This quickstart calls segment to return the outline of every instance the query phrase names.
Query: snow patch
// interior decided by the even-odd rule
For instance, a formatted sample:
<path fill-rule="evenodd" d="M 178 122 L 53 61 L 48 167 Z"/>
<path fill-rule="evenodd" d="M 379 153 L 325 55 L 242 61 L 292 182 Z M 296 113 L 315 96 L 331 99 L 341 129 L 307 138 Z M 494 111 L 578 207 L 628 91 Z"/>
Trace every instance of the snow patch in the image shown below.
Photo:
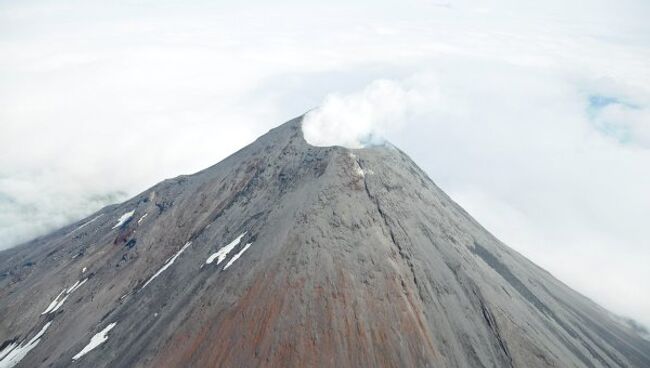
<path fill-rule="evenodd" d="M 107 334 L 116 326 L 116 323 L 111 323 L 101 331 L 92 337 L 89 343 L 77 354 L 72 358 L 73 361 L 77 360 L 100 345 L 105 342 L 108 338 Z"/>
<path fill-rule="evenodd" d="M 7 355 L 17 346 L 16 343 L 12 343 L 8 345 L 1 351 L 0 352 L 0 361 L 2 361 L 6 355 Z"/>
<path fill-rule="evenodd" d="M 62 289 L 64 290 L 58 295 L 57 296 L 41 314 L 42 315 L 44 315 L 51 312 L 53 308 L 54 308 L 58 305 L 59 301 L 59 298 L 65 293 L 66 289 Z"/>
<path fill-rule="evenodd" d="M 245 231 L 238 237 L 230 243 L 220 249 L 215 253 L 209 256 L 206 261 L 206 264 L 211 264 L 217 258 L 217 265 L 224 261 L 227 256 L 240 242 L 243 237 L 246 233 Z"/>
<path fill-rule="evenodd" d="M 104 215 L 105 214 L 101 214 L 84 223 L 72 231 L 71 231 L 70 235 L 71 234 L 83 228 L 96 220 Z"/>
<path fill-rule="evenodd" d="M 365 173 L 363 169 L 361 167 L 358 160 L 356 155 L 354 153 L 350 152 L 348 154 L 349 158 L 353 160 L 353 166 L 354 174 L 359 177 L 363 178 L 365 177 Z"/>
<path fill-rule="evenodd" d="M 66 295 L 62 300 L 55 305 L 55 307 L 48 313 L 53 313 L 60 308 L 69 296 L 70 295 Z"/>
<path fill-rule="evenodd" d="M 228 269 L 235 261 L 239 259 L 244 252 L 253 244 L 251 243 L 249 243 L 245 245 L 241 251 L 232 257 L 226 265 L 225 264 L 224 270 Z"/>
<path fill-rule="evenodd" d="M 148 213 L 145 213 L 137 222 L 137 223 L 139 226 L 141 222 L 147 217 Z"/>
<path fill-rule="evenodd" d="M 145 287 L 157 277 L 174 263 L 176 259 L 185 249 L 191 245 L 191 241 L 189 242 L 188 242 L 172 257 L 142 286 L 140 290 L 144 289 Z"/>
<path fill-rule="evenodd" d="M 88 278 L 76 282 L 69 288 L 64 288 L 61 292 L 50 304 L 41 314 L 42 315 L 55 312 L 57 310 L 61 307 L 71 293 L 75 291 L 87 282 Z M 60 300 L 58 299 L 65 294 L 64 298 Z M 85 273 L 85 267 L 83 271 Z"/>
<path fill-rule="evenodd" d="M 68 289 L 66 293 L 68 294 L 72 291 L 76 289 L 75 288 L 79 285 L 80 281 L 79 280 Z"/>
<path fill-rule="evenodd" d="M 365 177 L 365 173 L 363 169 L 362 169 L 355 160 L 355 174 L 360 177 L 362 178 Z"/>
<path fill-rule="evenodd" d="M 52 322 L 50 321 L 43 326 L 41 330 L 24 345 L 22 344 L 16 348 L 14 344 L 10 345 L 11 349 L 5 348 L 0 354 L 0 368 L 11 368 L 18 364 L 29 352 L 37 346 L 41 338 L 49 327 Z"/>
<path fill-rule="evenodd" d="M 70 294 L 77 290 L 79 288 L 84 284 L 86 283 L 88 279 L 86 278 L 81 281 L 77 281 L 70 289 L 68 289 L 67 293 Z"/>
<path fill-rule="evenodd" d="M 124 214 L 119 218 L 117 223 L 111 228 L 113 229 L 117 228 L 121 226 L 130 219 L 131 219 L 135 212 L 135 210 L 133 210 Z"/>

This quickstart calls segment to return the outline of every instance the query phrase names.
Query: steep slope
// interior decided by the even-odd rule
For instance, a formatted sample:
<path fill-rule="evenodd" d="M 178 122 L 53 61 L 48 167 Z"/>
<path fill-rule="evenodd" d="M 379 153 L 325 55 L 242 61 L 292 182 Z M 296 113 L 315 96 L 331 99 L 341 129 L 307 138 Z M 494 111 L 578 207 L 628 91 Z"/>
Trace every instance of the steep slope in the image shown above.
<path fill-rule="evenodd" d="M 356 150 L 334 147 L 312 147 L 303 140 L 299 118 L 278 127 L 220 163 L 193 175 L 167 180 L 121 204 L 107 207 L 74 225 L 0 254 L 0 367 L 22 367 L 307 367 L 311 366 L 460 367 L 650 367 L 650 344 L 599 306 L 575 292 L 494 238 L 446 195 L 403 153 L 389 145 Z"/>

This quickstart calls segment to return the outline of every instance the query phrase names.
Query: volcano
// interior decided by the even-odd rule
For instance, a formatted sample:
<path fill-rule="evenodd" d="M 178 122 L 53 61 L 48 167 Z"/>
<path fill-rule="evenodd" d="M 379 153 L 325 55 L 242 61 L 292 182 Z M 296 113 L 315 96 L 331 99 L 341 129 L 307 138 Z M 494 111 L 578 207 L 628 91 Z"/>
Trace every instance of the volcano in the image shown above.
<path fill-rule="evenodd" d="M 570 288 L 495 238 L 449 197 L 403 152 L 389 144 L 358 149 L 310 146 L 303 138 L 300 117 L 277 127 L 223 161 L 195 174 L 166 180 L 123 203 L 108 206 L 85 219 L 30 242 L 0 253 L 0 368 L 14 367 L 650 367 L 650 344 L 621 319 Z"/>

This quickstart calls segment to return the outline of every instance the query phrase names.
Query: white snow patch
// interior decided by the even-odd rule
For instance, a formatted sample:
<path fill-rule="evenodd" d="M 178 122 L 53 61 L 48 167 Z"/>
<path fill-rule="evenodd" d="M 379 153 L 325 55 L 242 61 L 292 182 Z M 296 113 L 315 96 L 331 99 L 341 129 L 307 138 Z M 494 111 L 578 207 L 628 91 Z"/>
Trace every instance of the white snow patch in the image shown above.
<path fill-rule="evenodd" d="M 211 264 L 217 258 L 217 265 L 221 263 L 227 256 L 240 242 L 242 238 L 247 232 L 245 232 L 230 243 L 220 249 L 215 253 L 209 256 L 206 261 L 206 264 Z"/>
<path fill-rule="evenodd" d="M 43 326 L 41 330 L 24 345 L 21 345 L 17 347 L 13 347 L 9 350 L 5 349 L 0 353 L 0 368 L 12 368 L 22 360 L 30 351 L 36 347 L 40 341 L 40 339 L 49 327 L 52 322 L 50 321 Z"/>
<path fill-rule="evenodd" d="M 75 290 L 78 285 L 79 285 L 80 281 L 79 280 L 68 289 L 66 293 L 67 294 L 71 293 L 74 289 Z"/>
<path fill-rule="evenodd" d="M 360 177 L 362 178 L 365 177 L 365 173 L 363 169 L 362 169 L 355 160 L 356 165 L 355 166 L 355 174 Z"/>
<path fill-rule="evenodd" d="M 70 295 L 66 295 L 61 301 L 56 304 L 56 306 L 48 313 L 53 313 L 60 308 L 69 296 Z"/>
<path fill-rule="evenodd" d="M 7 355 L 16 347 L 16 343 L 12 343 L 7 346 L 1 351 L 0 352 L 0 361 Z"/>
<path fill-rule="evenodd" d="M 86 278 L 81 281 L 77 281 L 69 290 L 68 288 L 67 294 L 71 294 L 72 293 L 82 286 L 83 284 L 87 282 L 88 279 Z"/>
<path fill-rule="evenodd" d="M 363 169 L 361 167 L 355 154 L 351 152 L 348 153 L 349 158 L 353 160 L 354 172 L 355 175 L 362 178 L 365 177 L 365 173 Z"/>
<path fill-rule="evenodd" d="M 225 266 L 224 269 L 225 270 L 231 266 L 235 261 L 239 259 L 244 252 L 253 244 L 251 243 L 249 243 L 245 245 L 240 252 L 233 256 Z"/>
<path fill-rule="evenodd" d="M 77 360 L 103 343 L 108 339 L 107 333 L 116 326 L 116 323 L 111 323 L 101 331 L 92 337 L 88 345 L 87 345 L 77 354 L 72 358 L 73 361 Z"/>
<path fill-rule="evenodd" d="M 101 214 L 84 223 L 72 231 L 71 231 L 70 235 L 71 234 L 83 228 L 96 220 L 104 215 L 105 214 Z"/>
<path fill-rule="evenodd" d="M 124 214 L 119 218 L 117 223 L 111 228 L 113 229 L 117 228 L 121 226 L 133 216 L 135 212 L 135 210 L 133 210 Z"/>
<path fill-rule="evenodd" d="M 66 289 L 63 289 L 59 295 L 52 301 L 45 311 L 42 312 L 41 315 L 44 315 L 51 312 L 53 308 L 54 308 L 58 305 L 59 301 L 59 298 L 65 293 Z"/>
<path fill-rule="evenodd" d="M 137 222 L 137 223 L 139 226 L 141 222 L 147 217 L 148 213 L 145 213 Z"/>
<path fill-rule="evenodd" d="M 52 301 L 45 311 L 40 314 L 43 315 L 54 312 L 60 308 L 66 300 L 70 294 L 77 290 L 80 287 L 87 282 L 87 278 L 76 282 L 69 288 L 64 288 L 62 292 Z M 65 294 L 64 298 L 60 300 L 58 299 Z M 85 273 L 85 267 L 83 271 Z"/>
<path fill-rule="evenodd" d="M 178 252 L 165 263 L 165 265 L 158 270 L 142 287 L 140 290 L 144 289 L 145 287 L 157 277 L 169 267 L 173 264 L 176 259 L 187 247 L 191 245 L 191 241 L 185 244 Z"/>

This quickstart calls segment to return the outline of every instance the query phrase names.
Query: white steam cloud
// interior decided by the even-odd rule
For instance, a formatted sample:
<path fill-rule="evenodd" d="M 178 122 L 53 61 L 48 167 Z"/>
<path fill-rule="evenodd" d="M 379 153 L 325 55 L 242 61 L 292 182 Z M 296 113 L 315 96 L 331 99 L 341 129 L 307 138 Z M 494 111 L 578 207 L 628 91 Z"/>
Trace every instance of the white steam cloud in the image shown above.
<path fill-rule="evenodd" d="M 414 115 L 423 113 L 428 105 L 436 102 L 436 94 L 430 89 L 419 89 L 412 85 L 407 85 L 389 80 L 378 80 L 373 82 L 361 91 L 347 95 L 339 94 L 332 94 L 327 96 L 322 106 L 308 113 L 303 122 L 303 134 L 308 143 L 315 146 L 331 146 L 336 145 L 351 148 L 361 148 L 365 146 L 383 143 L 386 135 L 390 132 L 401 128 L 408 119 Z"/>

